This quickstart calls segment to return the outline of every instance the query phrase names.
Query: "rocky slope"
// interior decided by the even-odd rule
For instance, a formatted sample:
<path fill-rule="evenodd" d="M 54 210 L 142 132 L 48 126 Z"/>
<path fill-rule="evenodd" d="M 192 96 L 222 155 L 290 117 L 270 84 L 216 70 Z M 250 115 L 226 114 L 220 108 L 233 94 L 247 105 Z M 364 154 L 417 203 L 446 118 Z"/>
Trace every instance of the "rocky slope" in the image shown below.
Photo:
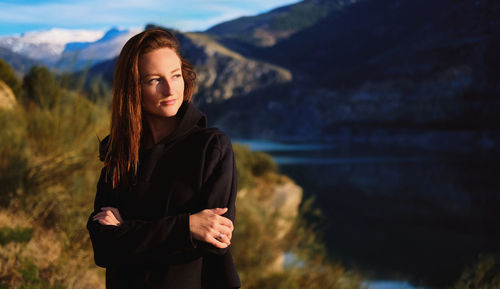
<path fill-rule="evenodd" d="M 286 243 L 286 236 L 292 228 L 299 216 L 299 206 L 302 200 L 303 193 L 301 188 L 291 179 L 283 175 L 274 180 L 266 180 L 266 178 L 257 178 L 254 180 L 256 185 L 251 188 L 243 188 L 238 192 L 237 205 L 244 214 L 239 217 L 248 218 L 253 218 L 258 217 L 260 226 L 264 228 L 268 228 L 266 239 L 269 244 L 281 244 Z M 283 248 L 274 248 L 273 253 L 274 258 L 268 263 L 267 268 L 261 269 L 269 274 L 282 271 L 285 264 L 285 253 Z M 252 228 L 258 231 L 259 228 Z"/>
<path fill-rule="evenodd" d="M 202 34 L 189 33 L 181 38 L 186 56 L 195 64 L 198 80 L 198 91 L 196 96 L 196 100 L 199 105 L 214 103 L 219 103 L 225 100 L 235 97 L 239 97 L 247 95 L 251 92 L 282 83 L 291 82 L 292 76 L 290 72 L 278 66 L 248 58 L 228 49 L 213 39 L 209 36 Z"/>

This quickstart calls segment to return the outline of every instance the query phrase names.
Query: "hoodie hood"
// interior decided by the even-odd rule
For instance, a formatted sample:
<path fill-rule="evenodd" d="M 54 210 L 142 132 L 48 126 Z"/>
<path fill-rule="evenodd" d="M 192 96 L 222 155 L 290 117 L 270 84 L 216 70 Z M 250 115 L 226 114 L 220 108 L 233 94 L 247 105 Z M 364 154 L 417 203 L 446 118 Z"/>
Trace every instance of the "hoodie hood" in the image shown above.
<path fill-rule="evenodd" d="M 184 101 L 180 107 L 175 117 L 180 119 L 178 125 L 174 131 L 166 137 L 159 142 L 159 144 L 167 144 L 176 140 L 182 137 L 194 128 L 207 128 L 207 119 L 206 115 L 197 109 L 192 103 Z M 110 135 L 108 135 L 100 142 L 99 149 L 99 157 L 101 161 L 104 161 L 107 150 L 107 145 L 109 141 Z"/>
<path fill-rule="evenodd" d="M 202 128 L 206 128 L 207 124 L 206 115 L 201 112 L 189 102 L 183 102 L 177 113 L 175 117 L 180 118 L 180 122 L 174 131 L 162 140 L 161 139 L 160 143 L 166 144 L 179 138 L 186 134 L 192 129 L 196 127 Z"/>

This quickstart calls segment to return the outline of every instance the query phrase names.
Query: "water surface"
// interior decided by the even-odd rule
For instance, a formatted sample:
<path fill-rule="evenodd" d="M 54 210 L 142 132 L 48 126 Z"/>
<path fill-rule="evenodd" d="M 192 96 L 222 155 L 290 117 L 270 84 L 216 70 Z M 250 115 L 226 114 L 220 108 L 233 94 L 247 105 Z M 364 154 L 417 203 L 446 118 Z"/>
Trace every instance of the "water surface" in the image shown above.
<path fill-rule="evenodd" d="M 290 176 L 303 188 L 305 197 L 315 197 L 315 206 L 322 210 L 323 218 L 313 220 L 320 223 L 329 252 L 333 259 L 340 259 L 342 263 L 359 269 L 369 278 L 375 280 L 389 280 L 371 284 L 370 288 L 392 288 L 404 284 L 413 286 L 438 288 L 450 286 L 459 276 L 465 267 L 474 263 L 480 254 L 500 253 L 500 238 L 498 233 L 500 228 L 500 159 L 497 154 L 481 152 L 455 154 L 443 152 L 396 150 L 385 151 L 360 148 L 342 148 L 326 144 L 290 144 L 270 142 L 234 140 L 241 143 L 249 145 L 251 149 L 270 153 L 279 165 L 281 172 Z"/>

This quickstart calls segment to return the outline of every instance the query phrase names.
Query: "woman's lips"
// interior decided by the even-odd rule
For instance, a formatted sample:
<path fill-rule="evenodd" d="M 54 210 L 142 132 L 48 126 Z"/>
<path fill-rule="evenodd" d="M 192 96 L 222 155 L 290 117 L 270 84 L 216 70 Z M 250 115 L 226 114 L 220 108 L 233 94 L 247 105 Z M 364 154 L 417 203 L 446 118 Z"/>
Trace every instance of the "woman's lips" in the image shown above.
<path fill-rule="evenodd" d="M 169 100 L 164 100 L 160 102 L 160 106 L 161 104 L 162 106 L 175 104 L 176 100 L 177 99 L 171 99 Z"/>

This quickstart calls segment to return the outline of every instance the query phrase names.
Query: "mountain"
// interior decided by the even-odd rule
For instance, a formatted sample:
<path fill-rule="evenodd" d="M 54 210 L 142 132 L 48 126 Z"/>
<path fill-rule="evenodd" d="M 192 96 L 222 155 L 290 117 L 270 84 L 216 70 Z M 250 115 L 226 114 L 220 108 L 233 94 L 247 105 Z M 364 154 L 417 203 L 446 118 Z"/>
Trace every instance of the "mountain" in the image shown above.
<path fill-rule="evenodd" d="M 35 60 L 27 57 L 18 53 L 14 52 L 9 49 L 4 47 L 0 47 L 0 58 L 6 61 L 14 70 L 18 76 L 20 76 L 28 72 L 30 68 L 34 65 L 38 63 L 39 62 Z"/>
<path fill-rule="evenodd" d="M 257 47 L 247 55 L 284 67 L 293 73 L 293 83 L 278 85 L 250 94 L 248 98 L 232 99 L 219 109 L 215 122 L 233 136 L 244 138 L 266 138 L 278 140 L 341 142 L 348 147 L 355 143 L 383 148 L 393 147 L 469 151 L 475 149 L 493 150 L 500 141 L 497 123 L 500 119 L 496 111 L 500 110 L 500 81 L 498 53 L 500 46 L 500 3 L 488 1 L 446 0 L 438 1 L 362 0 L 332 12 L 315 24 L 296 33 L 270 47 Z"/>
<path fill-rule="evenodd" d="M 198 105 L 202 108 L 210 106 L 210 104 L 217 104 L 224 103 L 227 99 L 244 97 L 253 92 L 282 83 L 287 83 L 292 81 L 292 76 L 289 71 L 279 66 L 249 58 L 229 49 L 208 35 L 201 33 L 188 33 L 179 36 L 180 41 L 188 59 L 195 65 L 197 75 L 197 79 L 198 88 L 196 96 Z"/>
<path fill-rule="evenodd" d="M 369 0 L 356 3 L 345 8 L 339 13 L 333 12 L 314 26 L 301 31 L 273 47 L 261 51 L 262 57 L 293 68 L 318 80 L 321 85 L 332 88 L 359 84 L 368 81 L 377 81 L 405 77 L 417 80 L 424 79 L 434 72 L 441 71 L 451 67 L 466 66 L 473 69 L 476 77 L 496 77 L 495 82 L 499 81 L 498 74 L 492 73 L 498 65 L 494 52 L 498 47 L 499 24 L 497 18 L 500 14 L 498 2 L 486 1 L 471 2 L 466 0 L 457 1 L 449 0 L 433 1 Z M 484 75 L 480 76 L 482 70 Z"/>
<path fill-rule="evenodd" d="M 126 30 L 120 30 L 116 28 L 112 28 L 104 34 L 101 38 L 96 41 L 90 42 L 70 42 L 66 44 L 63 53 L 67 53 L 72 51 L 76 51 L 84 49 L 90 46 L 95 43 L 103 43 L 112 40 L 117 37 L 123 36 L 128 34 Z"/>
<path fill-rule="evenodd" d="M 87 68 L 97 63 L 114 58 L 120 53 L 121 49 L 128 39 L 139 32 L 138 30 L 121 30 L 114 28 L 105 33 L 101 38 L 96 41 L 88 42 L 75 42 L 67 43 L 64 50 L 61 54 L 55 66 L 61 70 L 66 71 L 75 71 Z"/>
<path fill-rule="evenodd" d="M 48 64 L 56 62 L 59 58 L 67 43 L 73 42 L 92 41 L 98 40 L 104 34 L 100 31 L 86 30 L 71 30 L 55 28 L 45 31 L 32 31 L 24 33 L 20 35 L 3 37 L 0 38 L 0 46 L 10 49 L 12 51 L 33 59 L 42 61 Z"/>
<path fill-rule="evenodd" d="M 305 0 L 298 3 L 285 6 L 274 9 L 269 12 L 255 16 L 243 17 L 216 25 L 205 31 L 205 33 L 217 36 L 218 40 L 236 50 L 242 49 L 246 46 L 251 46 L 263 47 L 272 46 L 281 40 L 287 38 L 295 33 L 313 25 L 334 11 L 339 11 L 351 4 L 357 2 L 357 0 Z"/>
<path fill-rule="evenodd" d="M 0 47 L 28 58 L 60 71 L 75 71 L 87 68 L 96 63 L 116 57 L 127 40 L 138 32 L 137 30 L 121 30 L 113 28 L 106 32 L 89 30 L 70 30 L 54 28 L 50 30 L 41 32 L 35 31 L 25 33 L 19 36 L 0 37 Z M 12 62 L 11 65 L 16 66 Z"/>

